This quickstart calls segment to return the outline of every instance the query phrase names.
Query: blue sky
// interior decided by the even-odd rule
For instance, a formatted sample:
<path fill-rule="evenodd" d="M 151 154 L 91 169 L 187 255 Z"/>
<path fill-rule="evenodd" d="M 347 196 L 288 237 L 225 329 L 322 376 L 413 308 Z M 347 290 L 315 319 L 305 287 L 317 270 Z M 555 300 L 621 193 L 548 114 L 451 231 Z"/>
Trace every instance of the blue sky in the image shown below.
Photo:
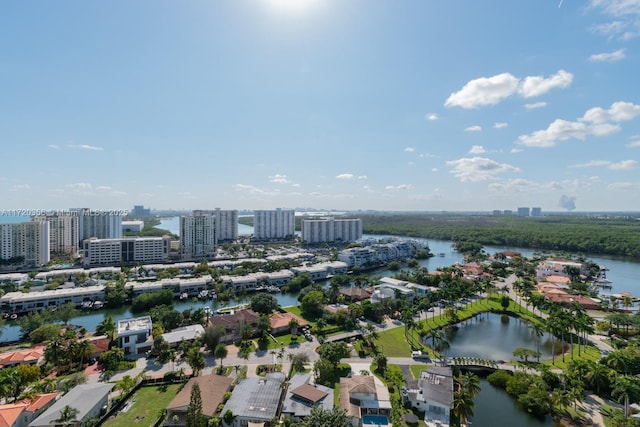
<path fill-rule="evenodd" d="M 521 206 L 539 206 L 545 211 L 640 210 L 640 60 L 640 0 L 449 0 L 330 0 L 128 1 L 91 2 L 62 0 L 5 2 L 0 7 L 0 139 L 2 146 L 0 177 L 0 208 L 62 209 L 68 207 L 129 208 L 135 203 L 160 209 L 255 209 L 290 208 L 454 211 L 512 209 Z"/>

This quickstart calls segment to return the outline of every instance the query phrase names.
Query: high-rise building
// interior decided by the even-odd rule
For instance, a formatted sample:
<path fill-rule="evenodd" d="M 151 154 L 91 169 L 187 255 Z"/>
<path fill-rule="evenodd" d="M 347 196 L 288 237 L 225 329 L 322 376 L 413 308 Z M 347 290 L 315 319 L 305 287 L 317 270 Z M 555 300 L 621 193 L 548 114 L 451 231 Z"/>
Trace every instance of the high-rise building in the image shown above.
<path fill-rule="evenodd" d="M 517 215 L 521 217 L 526 217 L 530 216 L 530 208 L 528 207 L 518 207 L 517 210 Z"/>
<path fill-rule="evenodd" d="M 78 217 L 78 222 L 79 238 L 80 242 L 93 237 L 100 239 L 114 239 L 122 237 L 122 223 L 123 215 L 110 212 L 98 211 L 87 208 L 74 208 L 69 211 L 73 213 Z"/>
<path fill-rule="evenodd" d="M 542 215 L 542 211 L 540 207 L 532 207 L 531 210 L 531 216 L 534 217 L 541 217 Z"/>
<path fill-rule="evenodd" d="M 46 221 L 32 221 L 23 223 L 0 224 L 0 258 L 6 260 L 22 258 L 21 265 L 29 267 L 39 267 L 48 263 L 50 259 L 49 248 L 49 223 Z"/>
<path fill-rule="evenodd" d="M 215 257 L 217 249 L 216 224 L 216 216 L 212 214 L 201 211 L 198 215 L 194 214 L 180 217 L 180 242 L 181 254 L 184 259 L 195 260 L 210 259 Z"/>
<path fill-rule="evenodd" d="M 35 216 L 31 217 L 33 221 L 46 221 L 49 223 L 50 243 L 50 250 L 52 254 L 64 254 L 76 257 L 78 252 L 79 232 L 79 223 L 77 215 L 73 215 L 68 212 L 61 212 Z"/>
<path fill-rule="evenodd" d="M 258 240 L 281 239 L 292 239 L 295 234 L 295 211 L 288 209 L 278 209 L 274 210 L 258 210 L 254 211 L 254 238 Z"/>
<path fill-rule="evenodd" d="M 313 243 L 346 242 L 352 242 L 362 238 L 362 223 L 361 219 L 336 219 L 331 217 L 324 219 L 318 219 L 302 220 L 301 227 L 301 236 L 303 242 L 313 244 Z"/>
<path fill-rule="evenodd" d="M 144 206 L 142 205 L 134 205 L 134 206 L 131 212 L 130 211 L 130 216 L 137 218 L 142 217 L 146 217 L 151 215 L 150 209 L 148 208 L 144 208 Z"/>
<path fill-rule="evenodd" d="M 235 241 L 238 237 L 238 210 L 224 210 L 217 208 L 214 210 L 195 210 L 191 213 L 194 215 L 214 215 L 216 218 L 216 237 L 217 241 Z"/>

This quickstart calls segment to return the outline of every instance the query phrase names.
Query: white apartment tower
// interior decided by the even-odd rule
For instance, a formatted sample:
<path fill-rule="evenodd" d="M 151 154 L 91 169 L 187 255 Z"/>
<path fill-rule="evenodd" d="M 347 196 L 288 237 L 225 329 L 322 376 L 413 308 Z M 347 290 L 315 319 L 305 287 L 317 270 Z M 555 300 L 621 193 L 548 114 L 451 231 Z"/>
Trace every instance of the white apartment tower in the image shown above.
<path fill-rule="evenodd" d="M 180 244 L 182 257 L 185 259 L 194 260 L 209 259 L 215 257 L 217 248 L 216 225 L 216 216 L 201 210 L 198 215 L 180 216 Z"/>
<path fill-rule="evenodd" d="M 0 258 L 4 260 L 21 257 L 23 260 L 22 265 L 30 267 L 39 267 L 48 263 L 50 259 L 49 250 L 49 223 L 46 221 L 32 221 L 28 222 L 5 224 L 0 224 Z"/>
<path fill-rule="evenodd" d="M 122 215 L 113 214 L 101 211 L 97 211 L 87 208 L 74 208 L 69 211 L 78 218 L 78 237 L 80 242 L 93 237 L 100 239 L 113 239 L 122 238 Z"/>
<path fill-rule="evenodd" d="M 302 241 L 308 244 L 338 242 L 351 242 L 356 241 L 362 238 L 362 219 L 336 219 L 330 217 L 325 219 L 302 220 L 301 233 Z"/>
<path fill-rule="evenodd" d="M 121 264 L 129 265 L 137 263 L 143 264 L 147 263 L 166 262 L 169 256 L 171 242 L 169 236 L 163 237 L 128 237 L 117 239 L 99 239 L 95 238 L 87 239 L 83 242 L 83 252 L 84 258 L 83 263 L 85 267 L 104 265 L 117 265 Z"/>
<path fill-rule="evenodd" d="M 75 257 L 78 253 L 79 231 L 79 223 L 78 216 L 67 213 L 60 214 L 55 213 L 31 217 L 33 221 L 46 221 L 49 223 L 50 241 L 50 250 L 52 254 L 67 254 Z"/>
<path fill-rule="evenodd" d="M 278 209 L 274 210 L 258 210 L 254 211 L 254 238 L 258 240 L 281 239 L 292 239 L 295 234 L 295 211 L 288 209 Z"/>
<path fill-rule="evenodd" d="M 216 245 L 218 241 L 235 241 L 238 237 L 238 210 L 224 210 L 217 208 L 214 210 L 195 210 L 191 213 L 194 215 L 214 215 L 216 219 Z"/>

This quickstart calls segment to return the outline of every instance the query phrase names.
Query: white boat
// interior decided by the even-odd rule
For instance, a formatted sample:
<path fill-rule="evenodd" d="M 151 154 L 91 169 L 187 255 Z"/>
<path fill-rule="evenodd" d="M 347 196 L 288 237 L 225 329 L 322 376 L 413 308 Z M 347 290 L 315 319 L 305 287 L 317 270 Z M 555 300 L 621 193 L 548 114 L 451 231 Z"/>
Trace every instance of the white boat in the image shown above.
<path fill-rule="evenodd" d="M 102 309 L 104 306 L 104 302 L 100 301 L 94 301 L 92 307 L 92 309 L 96 310 L 98 309 Z"/>

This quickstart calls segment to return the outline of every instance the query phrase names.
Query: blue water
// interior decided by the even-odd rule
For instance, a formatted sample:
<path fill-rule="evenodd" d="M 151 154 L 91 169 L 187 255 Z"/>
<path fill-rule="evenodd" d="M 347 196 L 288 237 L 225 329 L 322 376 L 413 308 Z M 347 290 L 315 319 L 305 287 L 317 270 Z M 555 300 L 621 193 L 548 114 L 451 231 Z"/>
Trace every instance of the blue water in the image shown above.
<path fill-rule="evenodd" d="M 362 417 L 363 423 L 363 424 L 382 425 L 388 425 L 388 417 L 379 415 L 366 415 Z"/>
<path fill-rule="evenodd" d="M 180 225 L 179 216 L 173 217 L 160 218 L 160 224 L 156 227 L 167 230 L 174 234 L 179 236 L 180 229 Z M 238 224 L 238 234 L 241 236 L 245 235 L 249 235 L 253 233 L 253 227 L 241 224 Z"/>

